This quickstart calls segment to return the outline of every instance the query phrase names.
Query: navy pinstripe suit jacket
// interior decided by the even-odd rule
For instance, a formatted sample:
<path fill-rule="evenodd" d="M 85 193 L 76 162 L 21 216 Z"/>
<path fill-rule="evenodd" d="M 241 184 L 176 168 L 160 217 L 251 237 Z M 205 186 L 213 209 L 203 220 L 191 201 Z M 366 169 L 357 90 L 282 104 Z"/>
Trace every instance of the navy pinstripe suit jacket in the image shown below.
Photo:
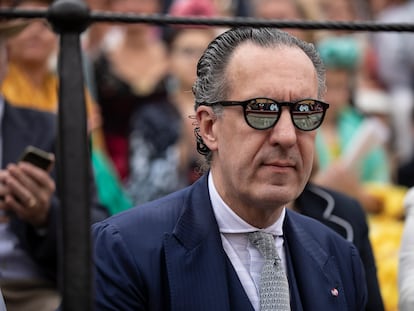
<path fill-rule="evenodd" d="M 222 246 L 221 239 L 210 201 L 206 176 L 202 176 L 194 185 L 163 198 L 129 210 L 93 225 L 95 273 L 95 310 L 160 310 L 190 311 L 235 310 L 240 311 L 253 309 Z M 292 211 L 287 211 L 284 229 L 292 310 L 353 310 L 364 310 L 366 302 L 366 291 L 364 271 L 358 252 L 353 245 L 331 230 L 317 221 Z"/>

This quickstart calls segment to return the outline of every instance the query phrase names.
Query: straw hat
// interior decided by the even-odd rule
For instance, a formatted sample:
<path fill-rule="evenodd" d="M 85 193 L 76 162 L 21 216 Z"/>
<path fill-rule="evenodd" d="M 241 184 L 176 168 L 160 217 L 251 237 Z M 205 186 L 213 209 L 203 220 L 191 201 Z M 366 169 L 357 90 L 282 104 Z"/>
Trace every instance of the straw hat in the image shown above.
<path fill-rule="evenodd" d="M 22 19 L 18 19 L 16 20 L 4 21 L 0 21 L 0 39 L 6 39 L 14 35 L 15 35 L 25 28 L 29 23 L 28 21 L 20 20 Z"/>

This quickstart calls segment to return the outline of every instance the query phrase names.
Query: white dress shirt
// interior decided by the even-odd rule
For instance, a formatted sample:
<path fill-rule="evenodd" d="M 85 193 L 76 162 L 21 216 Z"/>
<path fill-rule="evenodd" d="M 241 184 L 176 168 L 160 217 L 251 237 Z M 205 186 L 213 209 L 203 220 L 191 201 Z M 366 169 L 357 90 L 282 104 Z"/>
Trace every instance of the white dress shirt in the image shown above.
<path fill-rule="evenodd" d="M 218 193 L 215 187 L 211 171 L 208 178 L 209 193 L 213 209 L 219 228 L 224 249 L 232 264 L 238 276 L 243 287 L 255 310 L 260 310 L 259 291 L 261 271 L 265 260 L 256 247 L 248 241 L 247 232 L 262 231 L 276 235 L 275 241 L 276 247 L 283 266 L 286 272 L 286 266 L 285 253 L 283 247 L 283 223 L 286 211 L 284 207 L 279 219 L 269 227 L 261 229 L 252 226 L 239 217 L 223 200 Z"/>

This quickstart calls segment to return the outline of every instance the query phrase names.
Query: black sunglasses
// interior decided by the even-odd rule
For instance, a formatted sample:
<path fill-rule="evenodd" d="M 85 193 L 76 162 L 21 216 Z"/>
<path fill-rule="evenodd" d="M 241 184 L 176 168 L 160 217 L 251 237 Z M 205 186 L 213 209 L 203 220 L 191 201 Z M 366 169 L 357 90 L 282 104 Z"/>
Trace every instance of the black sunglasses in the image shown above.
<path fill-rule="evenodd" d="M 266 98 L 257 98 L 244 101 L 221 101 L 210 103 L 203 103 L 200 105 L 211 106 L 217 105 L 228 106 L 236 106 L 241 105 L 244 109 L 244 116 L 248 125 L 255 129 L 262 130 L 268 129 L 272 127 L 276 124 L 280 117 L 283 106 L 289 107 L 292 121 L 296 128 L 303 131 L 311 131 L 317 129 L 322 123 L 329 104 L 313 99 L 302 99 L 295 102 L 278 102 L 272 99 Z"/>

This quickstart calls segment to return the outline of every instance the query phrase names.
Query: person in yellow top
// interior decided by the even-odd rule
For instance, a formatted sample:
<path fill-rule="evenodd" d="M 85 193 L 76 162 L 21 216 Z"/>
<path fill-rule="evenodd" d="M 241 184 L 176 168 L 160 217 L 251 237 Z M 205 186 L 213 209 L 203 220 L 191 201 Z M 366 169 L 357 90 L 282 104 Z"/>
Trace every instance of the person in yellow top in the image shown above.
<path fill-rule="evenodd" d="M 2 92 L 7 98 L 20 100 L 17 104 L 27 108 L 34 108 L 56 113 L 57 109 L 57 94 L 56 90 L 58 86 L 57 78 L 54 73 L 50 72 L 48 68 L 43 68 L 48 71 L 41 73 L 40 71 L 38 77 L 30 75 L 32 69 L 22 66 L 18 60 L 15 64 L 12 60 L 8 66 L 8 70 L 6 78 L 2 85 Z M 35 22 L 31 25 L 32 29 L 38 28 L 39 22 Z M 15 42 L 14 42 L 8 46 L 13 46 Z M 14 53 L 10 53 L 10 55 L 14 55 Z M 39 26 L 43 28 L 45 26 Z"/>
<path fill-rule="evenodd" d="M 4 97 L 22 107 L 43 110 L 49 112 L 57 112 L 58 106 L 58 79 L 55 69 L 56 58 L 58 49 L 57 37 L 46 20 L 40 19 L 32 22 L 20 33 L 14 37 L 9 39 L 7 43 L 8 55 L 9 59 L 7 73 L 1 86 L 1 90 Z M 99 127 L 100 125 L 95 115 L 100 113 L 95 108 L 96 104 L 93 101 L 88 91 L 85 91 L 88 114 L 90 121 L 89 128 L 92 130 Z M 52 2 L 49 0 L 17 0 L 14 5 L 24 8 L 43 8 Z"/>
<path fill-rule="evenodd" d="M 0 89 L 5 98 L 16 105 L 22 107 L 42 110 L 55 113 L 58 109 L 58 78 L 56 72 L 56 59 L 58 48 L 57 37 L 45 19 L 35 19 L 23 31 L 8 40 L 7 46 L 9 61 L 6 75 Z M 127 197 L 110 161 L 106 154 L 106 149 L 102 137 L 100 110 L 85 87 L 85 97 L 88 120 L 88 129 L 92 144 L 91 156 L 97 187 L 98 196 L 101 202 L 108 210 L 112 214 L 121 210 L 131 207 L 132 201 Z M 20 8 L 31 9 L 45 8 L 54 1 L 48 0 L 15 0 L 13 5 Z"/>
<path fill-rule="evenodd" d="M 11 61 L 8 65 L 7 73 L 4 81 L 1 86 L 1 91 L 4 97 L 15 103 L 14 105 L 26 108 L 37 109 L 49 112 L 56 113 L 58 109 L 58 78 L 55 72 L 46 67 L 47 71 L 41 72 L 40 67 L 37 72 L 32 74 L 30 67 L 24 66 L 25 62 L 15 61 Z M 93 136 L 95 145 L 102 147 L 102 142 L 99 138 L 99 131 L 101 120 L 99 113 L 99 108 L 93 100 L 88 90 L 86 88 L 85 95 L 88 118 L 88 128 Z M 28 26 L 35 28 L 36 22 Z M 10 45 L 11 47 L 14 43 L 13 41 Z"/>

